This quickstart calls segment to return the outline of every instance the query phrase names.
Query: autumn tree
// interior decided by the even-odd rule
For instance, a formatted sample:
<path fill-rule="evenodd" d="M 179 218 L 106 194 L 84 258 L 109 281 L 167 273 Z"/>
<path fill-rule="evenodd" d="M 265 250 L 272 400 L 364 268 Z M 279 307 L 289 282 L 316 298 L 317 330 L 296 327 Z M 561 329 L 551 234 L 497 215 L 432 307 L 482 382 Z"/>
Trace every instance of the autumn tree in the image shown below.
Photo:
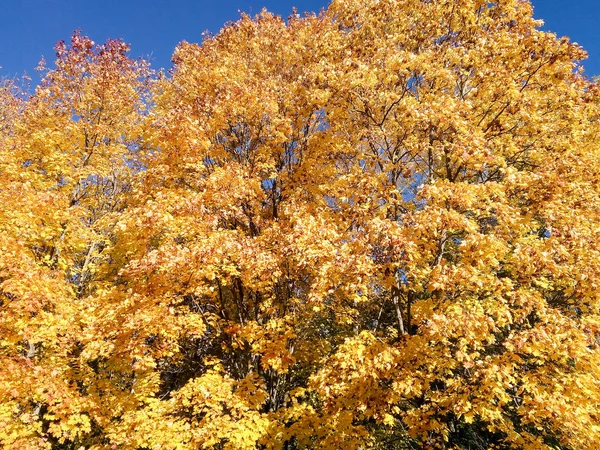
<path fill-rule="evenodd" d="M 132 61 L 119 40 L 98 46 L 76 33 L 69 47 L 59 43 L 57 66 L 24 105 L 2 90 L 1 148 L 0 279 L 1 308 L 0 439 L 5 448 L 357 449 L 370 448 L 511 449 L 593 449 L 600 440 L 600 289 L 600 159 L 597 85 L 582 75 L 583 49 L 540 29 L 527 1 L 334 0 L 322 14 L 284 19 L 264 12 L 256 17 L 245 16 L 199 44 L 182 43 L 175 51 L 170 75 L 153 77 L 143 61 Z"/>
<path fill-rule="evenodd" d="M 87 442 L 84 436 L 95 433 L 92 395 L 100 386 L 88 387 L 86 371 L 76 363 L 85 338 L 84 328 L 89 303 L 85 298 L 94 292 L 91 281 L 99 282 L 102 275 L 95 269 L 110 260 L 111 215 L 123 209 L 122 197 L 130 188 L 131 175 L 137 169 L 133 158 L 139 145 L 141 119 L 146 103 L 143 99 L 147 87 L 148 69 L 144 62 L 133 61 L 127 57 L 128 46 L 119 41 L 110 41 L 100 47 L 76 32 L 69 46 L 62 42 L 56 46 L 56 68 L 48 71 L 32 96 L 22 104 L 8 91 L 2 91 L 2 133 L 0 143 L 0 258 L 0 352 L 1 380 L 0 441 L 4 448 L 50 448 L 70 442 Z"/>

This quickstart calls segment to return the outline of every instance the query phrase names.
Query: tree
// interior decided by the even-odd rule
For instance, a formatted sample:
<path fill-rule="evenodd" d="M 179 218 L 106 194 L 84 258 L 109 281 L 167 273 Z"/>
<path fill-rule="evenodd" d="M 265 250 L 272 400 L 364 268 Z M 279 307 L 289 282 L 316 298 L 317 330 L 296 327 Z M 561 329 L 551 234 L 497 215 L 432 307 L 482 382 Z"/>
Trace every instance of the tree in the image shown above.
<path fill-rule="evenodd" d="M 87 442 L 84 436 L 94 432 L 92 393 L 86 383 L 87 372 L 76 364 L 85 334 L 86 313 L 89 306 L 86 298 L 93 294 L 91 280 L 101 284 L 101 275 L 95 267 L 110 259 L 111 215 L 123 208 L 122 198 L 128 190 L 135 167 L 131 162 L 139 141 L 141 116 L 146 103 L 142 101 L 148 71 L 145 63 L 132 61 L 125 55 L 129 48 L 120 41 L 110 41 L 98 47 L 88 38 L 75 33 L 68 48 L 63 42 L 56 45 L 56 68 L 48 72 L 34 94 L 22 104 L 5 92 L 9 101 L 3 101 L 0 149 L 0 200 L 3 205 L 0 215 L 0 276 L 1 382 L 0 441 L 5 448 L 48 448 L 70 442 Z M 4 114 L 5 103 L 8 110 L 17 114 Z"/>
<path fill-rule="evenodd" d="M 282 19 L 265 12 L 254 18 L 245 15 L 199 45 L 183 43 L 175 50 L 172 75 L 154 77 L 144 63 L 128 60 L 124 44 L 113 40 L 100 48 L 76 33 L 69 48 L 59 44 L 57 67 L 11 121 L 3 119 L 1 179 L 3 252 L 0 257 L 2 356 L 0 420 L 6 424 L 0 440 L 6 448 L 204 448 L 209 449 L 466 448 L 565 449 L 593 448 L 600 439 L 599 309 L 600 239 L 600 163 L 597 85 L 583 76 L 578 62 L 586 56 L 578 46 L 541 30 L 526 1 L 334 0 L 322 14 Z"/>

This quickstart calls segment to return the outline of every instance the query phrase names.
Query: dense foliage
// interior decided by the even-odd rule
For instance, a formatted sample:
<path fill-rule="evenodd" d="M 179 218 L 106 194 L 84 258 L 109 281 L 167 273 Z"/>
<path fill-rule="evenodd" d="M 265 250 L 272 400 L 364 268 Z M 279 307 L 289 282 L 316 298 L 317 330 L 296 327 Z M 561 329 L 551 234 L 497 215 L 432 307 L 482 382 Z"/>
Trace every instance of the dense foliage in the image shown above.
<path fill-rule="evenodd" d="M 577 62 L 586 56 L 578 46 L 539 29 L 528 2 L 521 0 L 334 0 L 322 14 L 282 19 L 265 12 L 254 18 L 245 16 L 199 44 L 182 43 L 173 54 L 174 69 L 168 76 L 152 72 L 145 62 L 128 58 L 128 46 L 117 40 L 98 45 L 80 34 L 57 46 L 57 61 L 31 96 L 21 95 L 15 82 L 0 85 L 0 447 L 7 449 L 403 449 L 593 449 L 600 443 L 600 105 L 597 85 L 584 77 Z"/>

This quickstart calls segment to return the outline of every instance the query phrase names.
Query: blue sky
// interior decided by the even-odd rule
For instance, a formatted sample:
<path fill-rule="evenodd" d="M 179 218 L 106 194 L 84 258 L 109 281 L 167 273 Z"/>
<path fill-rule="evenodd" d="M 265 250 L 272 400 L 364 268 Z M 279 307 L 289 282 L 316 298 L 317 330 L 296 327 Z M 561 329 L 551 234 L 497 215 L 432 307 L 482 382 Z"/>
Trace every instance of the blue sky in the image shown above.
<path fill-rule="evenodd" d="M 53 45 L 60 40 L 69 38 L 73 30 L 79 29 L 98 43 L 110 38 L 121 38 L 132 45 L 132 55 L 149 57 L 154 68 L 169 67 L 171 55 L 177 43 L 183 40 L 199 43 L 203 31 L 217 32 L 226 22 L 239 18 L 239 11 L 258 13 L 264 7 L 271 11 L 287 17 L 295 5 L 299 11 L 317 11 L 326 6 L 329 0 L 222 0 L 218 1 L 194 0 L 0 0 L 0 76 L 18 76 L 26 72 L 32 76 L 39 60 L 44 56 L 49 63 L 54 59 Z M 569 37 L 584 47 L 589 52 L 589 58 L 584 64 L 587 75 L 600 75 L 600 3 L 596 0 L 533 0 L 535 10 L 534 15 L 545 20 L 544 28 Z"/>

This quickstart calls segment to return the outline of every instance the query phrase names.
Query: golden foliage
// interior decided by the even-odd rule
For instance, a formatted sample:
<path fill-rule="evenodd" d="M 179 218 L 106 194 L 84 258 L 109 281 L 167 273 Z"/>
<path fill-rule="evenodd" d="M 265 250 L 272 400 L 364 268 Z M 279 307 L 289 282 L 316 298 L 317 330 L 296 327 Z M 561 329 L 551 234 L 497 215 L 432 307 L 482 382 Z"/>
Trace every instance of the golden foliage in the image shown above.
<path fill-rule="evenodd" d="M 199 45 L 183 43 L 175 50 L 172 75 L 153 74 L 145 62 L 128 59 L 128 46 L 117 40 L 99 46 L 80 34 L 57 46 L 57 63 L 27 100 L 8 82 L 0 87 L 0 437 L 2 448 L 245 449 L 481 448 L 550 449 L 596 448 L 600 439 L 600 134 L 598 85 L 582 76 L 578 63 L 586 54 L 576 45 L 541 30 L 527 1 L 334 0 L 322 14 L 283 19 L 264 12 L 253 18 L 245 15 Z"/>

